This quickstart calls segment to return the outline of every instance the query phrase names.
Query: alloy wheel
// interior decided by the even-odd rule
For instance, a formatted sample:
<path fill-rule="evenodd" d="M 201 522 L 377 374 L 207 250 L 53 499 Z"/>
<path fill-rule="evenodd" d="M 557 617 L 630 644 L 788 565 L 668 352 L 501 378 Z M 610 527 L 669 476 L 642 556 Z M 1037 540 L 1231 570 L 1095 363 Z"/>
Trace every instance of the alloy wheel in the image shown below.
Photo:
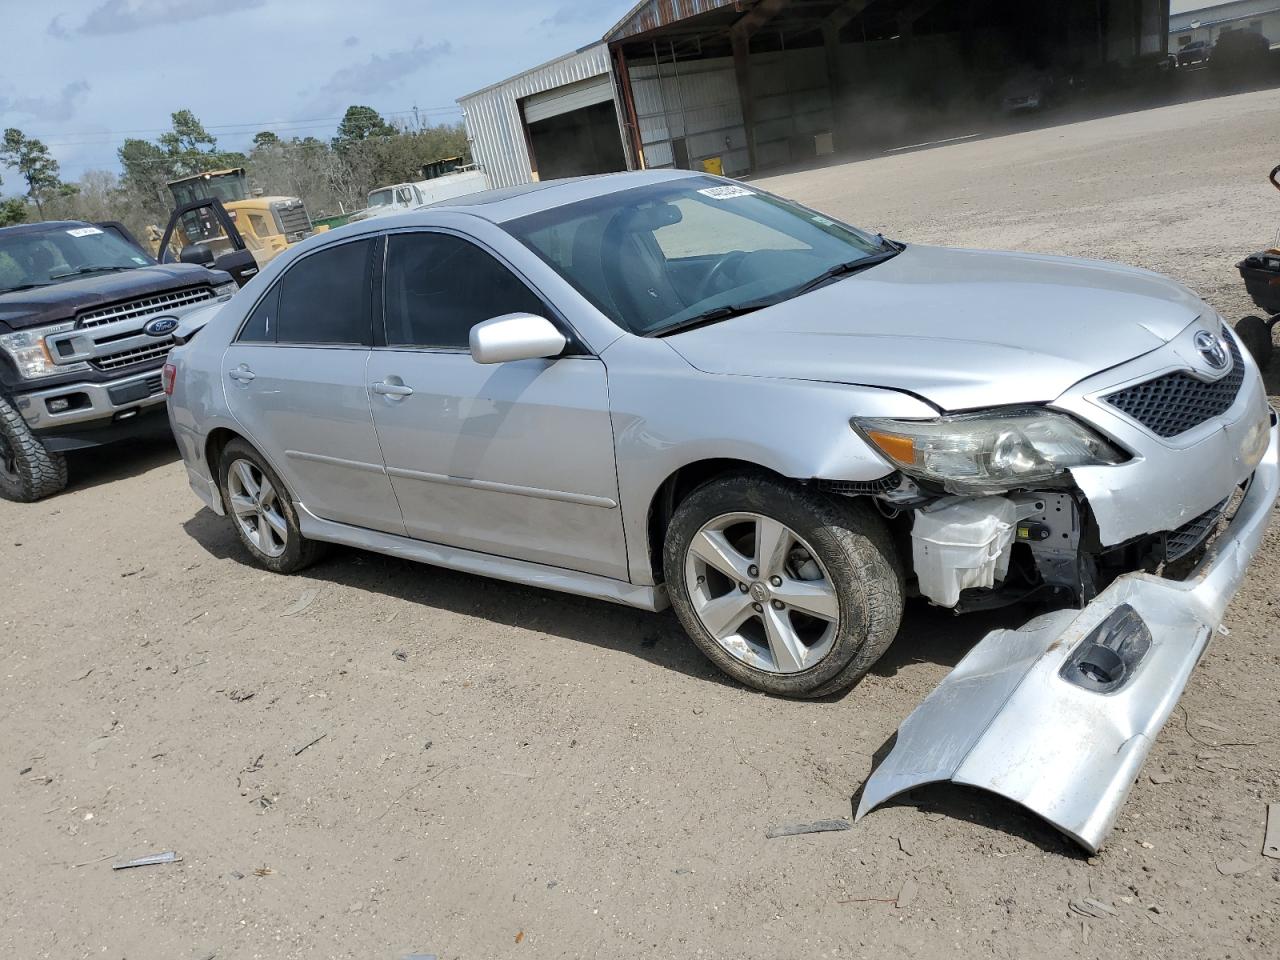
<path fill-rule="evenodd" d="M 704 627 L 726 652 L 752 667 L 774 673 L 796 673 L 813 667 L 830 652 L 840 624 L 839 600 L 830 575 L 811 547 L 793 530 L 773 518 L 750 512 L 737 512 L 716 517 L 704 525 L 691 540 L 685 559 L 686 586 L 694 610 Z"/>
<path fill-rule="evenodd" d="M 273 558 L 281 556 L 285 551 L 288 541 L 288 526 L 282 512 L 278 494 L 270 480 L 258 465 L 246 459 L 236 459 L 228 469 L 228 488 L 230 505 L 236 522 L 249 542 L 265 556 Z"/>

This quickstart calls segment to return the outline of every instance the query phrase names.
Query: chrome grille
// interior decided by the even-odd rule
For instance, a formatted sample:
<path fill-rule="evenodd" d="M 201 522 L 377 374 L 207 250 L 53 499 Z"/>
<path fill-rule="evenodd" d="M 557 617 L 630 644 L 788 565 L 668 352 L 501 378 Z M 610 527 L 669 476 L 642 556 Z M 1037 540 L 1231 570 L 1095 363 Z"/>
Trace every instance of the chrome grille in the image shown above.
<path fill-rule="evenodd" d="M 166 356 L 174 343 L 173 337 L 164 337 L 151 344 L 104 357 L 99 358 L 94 362 L 97 367 L 105 371 L 118 369 L 136 364 L 158 360 Z"/>
<path fill-rule="evenodd" d="M 208 285 L 154 295 L 156 296 L 123 302 L 109 307 L 84 312 L 77 317 L 78 325 L 82 327 L 93 327 L 201 302 L 213 298 L 213 291 Z"/>
<path fill-rule="evenodd" d="M 1227 344 L 1232 362 L 1231 370 L 1217 382 L 1206 382 L 1184 371 L 1168 374 L 1105 396 L 1107 402 L 1141 424 L 1157 436 L 1167 439 L 1177 436 L 1227 411 L 1235 401 L 1244 379 L 1244 363 L 1234 337 L 1228 334 L 1223 337 Z"/>

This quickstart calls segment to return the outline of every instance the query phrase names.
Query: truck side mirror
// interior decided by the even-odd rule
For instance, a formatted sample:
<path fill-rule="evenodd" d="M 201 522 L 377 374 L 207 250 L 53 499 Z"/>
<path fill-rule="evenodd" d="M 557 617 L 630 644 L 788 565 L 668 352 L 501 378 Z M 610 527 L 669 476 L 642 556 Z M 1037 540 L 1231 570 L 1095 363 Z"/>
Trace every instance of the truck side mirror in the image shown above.
<path fill-rule="evenodd" d="M 215 262 L 215 255 L 209 247 L 199 244 L 193 244 L 183 247 L 179 254 L 179 261 L 184 263 L 195 264 L 211 268 Z"/>

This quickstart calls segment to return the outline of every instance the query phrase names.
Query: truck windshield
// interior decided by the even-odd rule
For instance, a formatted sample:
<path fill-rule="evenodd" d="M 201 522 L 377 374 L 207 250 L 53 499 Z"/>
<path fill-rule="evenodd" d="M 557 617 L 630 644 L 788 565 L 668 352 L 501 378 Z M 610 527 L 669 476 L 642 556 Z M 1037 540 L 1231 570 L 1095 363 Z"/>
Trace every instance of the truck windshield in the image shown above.
<path fill-rule="evenodd" d="M 393 204 L 393 190 L 389 188 L 374 191 L 369 194 L 369 207 L 375 207 L 389 205 Z"/>
<path fill-rule="evenodd" d="M 85 224 L 72 223 L 43 230 L 0 233 L 0 293 L 52 285 L 96 274 L 135 269 L 153 264 L 154 260 L 113 232 Z"/>
<path fill-rule="evenodd" d="M 769 306 L 862 270 L 898 253 L 899 246 L 752 187 L 708 177 L 694 177 L 642 186 L 560 206 L 501 224 L 617 324 L 637 335 L 658 336 Z"/>

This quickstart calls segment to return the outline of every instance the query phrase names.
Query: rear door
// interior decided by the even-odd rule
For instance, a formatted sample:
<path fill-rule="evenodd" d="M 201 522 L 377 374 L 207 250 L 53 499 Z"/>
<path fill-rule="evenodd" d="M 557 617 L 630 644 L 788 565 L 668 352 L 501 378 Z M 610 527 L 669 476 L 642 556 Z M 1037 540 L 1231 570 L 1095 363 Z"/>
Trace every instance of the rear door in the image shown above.
<path fill-rule="evenodd" d="M 372 333 L 372 294 L 374 270 L 382 240 L 365 238 L 323 248 L 293 263 L 258 303 L 223 358 L 223 381 L 229 407 L 252 441 L 282 476 L 296 498 L 318 517 L 397 534 L 406 532 L 384 465 L 372 421 L 366 379 Z"/>
<path fill-rule="evenodd" d="M 451 233 L 418 231 L 390 233 L 386 252 L 384 346 L 375 347 L 368 367 L 373 414 L 391 481 L 400 502 L 409 534 L 415 538 L 617 578 L 627 577 L 604 363 L 572 344 L 566 356 L 482 366 L 469 355 L 469 328 L 482 321 L 513 312 L 534 313 L 559 322 L 546 303 L 507 265 L 469 239 Z"/>

